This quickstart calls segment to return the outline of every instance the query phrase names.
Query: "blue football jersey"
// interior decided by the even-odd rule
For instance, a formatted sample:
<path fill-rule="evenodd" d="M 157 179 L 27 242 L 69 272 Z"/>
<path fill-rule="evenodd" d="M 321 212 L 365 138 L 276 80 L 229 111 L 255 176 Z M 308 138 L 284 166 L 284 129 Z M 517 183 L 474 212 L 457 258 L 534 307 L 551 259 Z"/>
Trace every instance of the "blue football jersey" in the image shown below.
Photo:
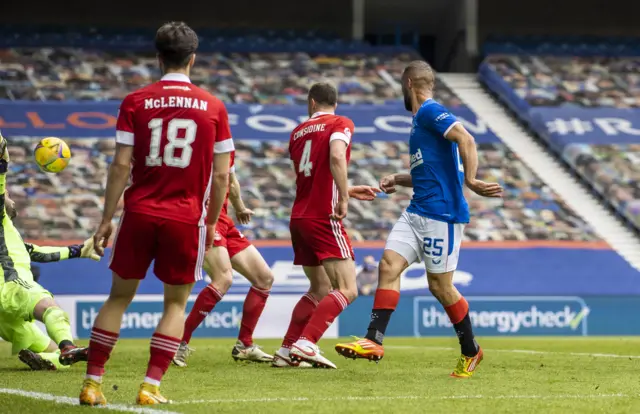
<path fill-rule="evenodd" d="M 410 170 L 414 191 L 413 197 L 407 211 L 425 217 L 450 223 L 469 223 L 468 205 L 463 195 L 464 175 L 464 170 L 459 154 L 457 144 L 445 138 L 445 134 L 450 130 L 457 121 L 456 117 L 443 106 L 432 99 L 428 99 L 422 105 L 414 117 L 409 141 L 410 151 Z"/>

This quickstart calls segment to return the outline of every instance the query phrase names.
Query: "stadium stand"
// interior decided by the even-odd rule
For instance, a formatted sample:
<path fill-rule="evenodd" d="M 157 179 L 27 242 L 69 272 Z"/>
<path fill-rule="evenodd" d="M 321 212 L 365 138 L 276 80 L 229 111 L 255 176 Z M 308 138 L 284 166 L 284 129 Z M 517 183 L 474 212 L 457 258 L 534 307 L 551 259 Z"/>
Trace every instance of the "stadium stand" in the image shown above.
<path fill-rule="evenodd" d="M 489 50 L 502 53 L 488 56 L 481 67 L 480 76 L 485 84 L 516 112 L 517 116 L 542 137 L 559 156 L 621 215 L 640 230 L 640 132 L 637 128 L 640 104 L 640 58 L 625 55 L 640 52 L 627 43 L 534 44 L 512 42 L 503 44 L 502 51 L 496 44 L 490 45 Z M 573 56 L 565 56 L 573 50 Z"/>
<path fill-rule="evenodd" d="M 13 145 L 11 150 L 13 179 L 9 190 L 20 212 L 16 225 L 22 228 L 27 239 L 83 239 L 89 235 L 101 214 L 107 168 L 114 151 L 114 141 L 102 139 L 66 139 L 73 149 L 74 161 L 64 172 L 54 175 L 40 173 L 31 160 L 30 151 L 37 142 L 36 138 L 11 138 Z M 484 199 L 470 193 L 466 194 L 474 214 L 465 236 L 470 240 L 485 241 L 554 240 L 591 241 L 599 239 L 591 229 L 516 156 L 500 143 L 479 144 L 480 160 L 479 178 L 503 182 L 509 195 L 504 199 Z M 243 231 L 251 239 L 289 239 L 288 222 L 295 189 L 295 177 L 288 158 L 286 142 L 255 140 L 238 140 L 237 145 L 237 172 L 247 205 L 256 212 L 255 220 Z M 350 175 L 354 183 L 375 185 L 383 175 L 408 169 L 408 151 L 406 141 L 374 141 L 369 143 L 354 143 Z M 353 201 L 348 228 L 353 229 L 351 236 L 356 241 L 385 239 L 390 228 L 409 202 L 411 194 L 406 188 L 391 198 L 382 198 L 372 203 Z"/>
<path fill-rule="evenodd" d="M 214 93 L 226 102 L 270 104 L 303 104 L 309 86 L 320 79 L 332 80 L 339 88 L 341 104 L 381 104 L 399 99 L 401 94 L 397 82 L 406 63 L 417 58 L 416 53 L 382 51 L 371 53 L 332 54 L 294 53 L 199 53 L 192 77 L 195 83 Z M 128 93 L 159 78 L 155 55 L 125 51 L 112 51 L 71 48 L 29 48 L 25 49 L 0 49 L 0 99 L 16 100 L 61 101 L 77 100 L 92 101 L 121 100 Z M 438 99 L 450 107 L 460 106 L 460 102 L 444 85 L 438 85 Z"/>

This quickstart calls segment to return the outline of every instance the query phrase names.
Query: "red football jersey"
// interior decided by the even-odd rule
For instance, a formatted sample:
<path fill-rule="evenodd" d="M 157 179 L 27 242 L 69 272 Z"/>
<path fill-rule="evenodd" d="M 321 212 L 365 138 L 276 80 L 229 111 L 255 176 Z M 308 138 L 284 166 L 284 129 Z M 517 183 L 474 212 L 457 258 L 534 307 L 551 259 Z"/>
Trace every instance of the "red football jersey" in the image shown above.
<path fill-rule="evenodd" d="M 330 142 L 336 139 L 344 141 L 348 145 L 346 155 L 349 163 L 351 147 L 351 137 L 354 131 L 354 124 L 350 119 L 335 114 L 318 112 L 294 129 L 290 137 L 289 152 L 297 174 L 296 185 L 296 196 L 292 211 L 291 218 L 318 218 L 329 219 L 338 200 L 338 192 L 330 168 Z"/>
<path fill-rule="evenodd" d="M 188 223 L 203 225 L 206 214 L 204 207 L 211 191 L 213 154 L 234 151 L 226 108 L 220 100 L 196 86 L 191 84 L 187 76 L 179 74 L 167 74 L 159 81 L 130 94 L 123 100 L 118 114 L 116 138 L 117 143 L 133 146 L 133 162 L 131 174 L 131 184 L 124 194 L 125 211 L 136 212 Z"/>

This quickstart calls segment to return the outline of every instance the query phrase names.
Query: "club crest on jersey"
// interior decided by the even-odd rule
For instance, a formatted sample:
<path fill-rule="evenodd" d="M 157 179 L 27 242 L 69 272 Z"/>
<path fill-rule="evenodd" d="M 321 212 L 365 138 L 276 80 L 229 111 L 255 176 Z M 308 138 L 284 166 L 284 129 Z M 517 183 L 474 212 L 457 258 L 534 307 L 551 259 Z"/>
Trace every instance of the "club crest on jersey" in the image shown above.
<path fill-rule="evenodd" d="M 351 139 L 352 134 L 351 133 L 351 132 L 349 128 L 345 128 L 344 130 L 344 134 L 348 137 L 347 138 Z"/>
<path fill-rule="evenodd" d="M 423 157 L 420 149 L 419 148 L 416 152 L 411 154 L 410 157 L 410 170 L 422 164 L 423 164 Z"/>
<path fill-rule="evenodd" d="M 219 241 L 222 240 L 221 234 L 217 231 L 215 231 L 214 238 L 215 241 Z"/>

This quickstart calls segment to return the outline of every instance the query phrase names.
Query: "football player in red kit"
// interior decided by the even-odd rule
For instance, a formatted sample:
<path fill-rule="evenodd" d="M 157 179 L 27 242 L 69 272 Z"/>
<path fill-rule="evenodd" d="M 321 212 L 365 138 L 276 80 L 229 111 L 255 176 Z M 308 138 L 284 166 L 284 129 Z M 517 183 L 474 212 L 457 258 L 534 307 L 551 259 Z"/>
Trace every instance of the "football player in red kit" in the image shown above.
<path fill-rule="evenodd" d="M 275 353 L 273 365 L 277 367 L 292 366 L 303 363 L 317 367 L 336 368 L 334 364 L 321 354 L 316 343 L 340 313 L 357 297 L 356 274 L 353 251 L 342 221 L 346 217 L 350 191 L 348 186 L 347 171 L 354 125 L 350 119 L 335 114 L 337 103 L 337 90 L 327 83 L 317 83 L 310 88 L 308 99 L 309 119 L 298 126 L 291 134 L 289 146 L 290 155 L 297 175 L 295 200 L 290 221 L 291 238 L 294 251 L 294 264 L 302 265 L 311 285 L 309 292 L 303 296 L 294 309 L 290 325 L 281 348 Z"/>
<path fill-rule="evenodd" d="M 237 342 L 232 350 L 232 357 L 236 360 L 260 362 L 271 362 L 273 357 L 253 343 L 253 333 L 266 304 L 274 278 L 270 268 L 259 252 L 236 227 L 232 219 L 227 214 L 228 201 L 232 202 L 239 224 L 248 224 L 253 212 L 246 207 L 240 194 L 240 186 L 235 174 L 235 156 L 232 152 L 231 162 L 229 188 L 220 217 L 217 223 L 213 240 L 213 248 L 208 250 L 205 257 L 204 269 L 212 280 L 199 294 L 186 320 L 182 342 L 173 360 L 174 364 L 181 367 L 187 366 L 187 360 L 193 349 L 188 346 L 193 333 L 227 292 L 232 283 L 232 268 L 252 283 L 243 305 L 242 319 Z"/>
<path fill-rule="evenodd" d="M 86 405 L 106 405 L 101 385 L 105 365 L 117 341 L 123 314 L 133 298 L 152 261 L 155 275 L 165 284 L 164 313 L 150 342 L 150 358 L 146 375 L 137 395 L 137 404 L 159 404 L 169 402 L 159 392 L 160 382 L 180 344 L 184 326 L 184 310 L 194 283 L 201 276 L 206 243 L 207 227 L 213 232 L 213 226 L 219 217 L 228 187 L 230 154 L 234 149 L 226 109 L 222 102 L 205 91 L 191 84 L 189 74 L 194 62 L 198 39 L 196 33 L 183 22 L 170 22 L 157 29 L 155 41 L 158 59 L 163 75 L 161 80 L 128 95 L 121 104 L 116 127 L 116 152 L 109 170 L 102 221 L 94 237 L 97 252 L 102 255 L 113 229 L 112 222 L 119 200 L 131 176 L 131 184 L 124 194 L 124 210 L 115 238 L 110 262 L 113 278 L 111 292 L 95 320 L 90 339 L 87 373 L 80 396 L 80 403 Z M 205 205 L 212 189 L 213 195 L 207 212 Z"/>

